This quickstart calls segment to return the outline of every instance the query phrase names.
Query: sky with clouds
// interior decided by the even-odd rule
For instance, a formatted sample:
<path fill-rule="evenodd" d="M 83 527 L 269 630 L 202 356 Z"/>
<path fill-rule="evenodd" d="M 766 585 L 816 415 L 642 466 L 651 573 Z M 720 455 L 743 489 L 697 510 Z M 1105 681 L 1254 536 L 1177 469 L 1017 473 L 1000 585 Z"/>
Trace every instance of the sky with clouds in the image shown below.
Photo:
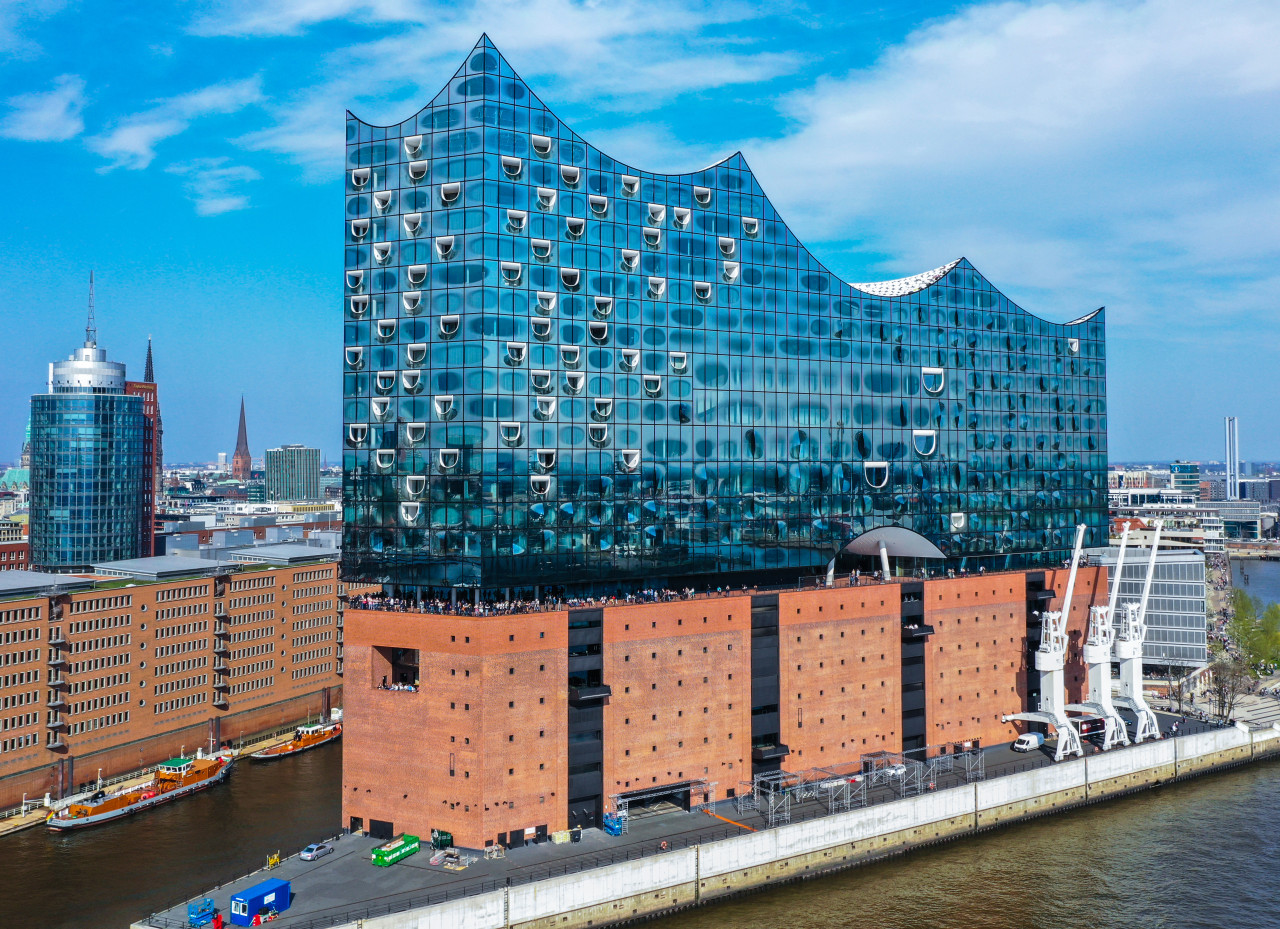
<path fill-rule="evenodd" d="M 963 255 L 1028 311 L 1062 321 L 1107 305 L 1112 460 L 1222 457 L 1222 416 L 1238 415 L 1244 458 L 1280 460 L 1277 396 L 1280 340 L 1280 5 L 1271 0 L 1087 0 L 1080 2 L 717 3 L 694 0 L 456 0 L 191 0 L 175 4 L 0 0 L 0 167 L 8 181 L 8 215 L 0 234 L 0 296 L 8 318 L 7 363 L 0 370 L 0 462 L 18 454 L 29 394 L 43 389 L 47 363 L 78 345 L 90 267 L 96 271 L 99 342 L 140 376 L 147 335 L 154 336 L 169 461 L 207 460 L 233 448 L 240 395 L 246 398 L 253 451 L 291 441 L 316 445 L 336 459 L 340 428 L 342 166 L 345 110 L 380 124 L 404 119 L 437 93 L 484 31 L 544 101 L 583 135 L 622 160 L 657 172 L 697 169 L 740 149 L 795 232 L 848 281 L 904 277 Z"/>

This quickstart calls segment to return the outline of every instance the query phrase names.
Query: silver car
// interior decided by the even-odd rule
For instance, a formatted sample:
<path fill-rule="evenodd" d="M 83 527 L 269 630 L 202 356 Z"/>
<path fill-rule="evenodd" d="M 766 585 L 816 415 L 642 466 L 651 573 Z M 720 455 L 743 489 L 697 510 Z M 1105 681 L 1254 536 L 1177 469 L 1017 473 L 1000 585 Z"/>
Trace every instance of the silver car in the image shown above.
<path fill-rule="evenodd" d="M 299 855 L 300 860 L 307 861 L 312 861 L 322 857 L 333 852 L 334 848 L 331 844 L 324 842 L 312 844 L 303 849 Z"/>

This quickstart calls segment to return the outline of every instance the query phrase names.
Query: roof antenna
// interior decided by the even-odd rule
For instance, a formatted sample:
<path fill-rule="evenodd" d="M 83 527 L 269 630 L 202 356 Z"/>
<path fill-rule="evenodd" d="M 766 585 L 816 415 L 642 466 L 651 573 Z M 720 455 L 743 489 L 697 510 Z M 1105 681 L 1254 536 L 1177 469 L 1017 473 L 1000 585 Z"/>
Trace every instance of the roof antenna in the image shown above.
<path fill-rule="evenodd" d="M 96 348 L 97 329 L 96 328 L 94 304 L 94 272 L 90 270 L 89 289 L 88 316 L 87 318 L 85 348 Z"/>

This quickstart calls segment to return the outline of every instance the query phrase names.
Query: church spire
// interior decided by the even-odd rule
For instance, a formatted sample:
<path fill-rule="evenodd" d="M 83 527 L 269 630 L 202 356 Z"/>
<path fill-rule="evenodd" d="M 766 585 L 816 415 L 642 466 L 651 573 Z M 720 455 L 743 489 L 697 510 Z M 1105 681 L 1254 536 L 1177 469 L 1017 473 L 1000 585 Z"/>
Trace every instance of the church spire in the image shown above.
<path fill-rule="evenodd" d="M 143 381 L 147 383 L 155 383 L 152 348 L 152 339 L 149 334 L 145 363 Z"/>
<path fill-rule="evenodd" d="M 244 400 L 242 395 L 236 448 L 232 460 L 232 475 L 235 480 L 248 481 L 251 477 L 252 459 L 248 444 Z"/>

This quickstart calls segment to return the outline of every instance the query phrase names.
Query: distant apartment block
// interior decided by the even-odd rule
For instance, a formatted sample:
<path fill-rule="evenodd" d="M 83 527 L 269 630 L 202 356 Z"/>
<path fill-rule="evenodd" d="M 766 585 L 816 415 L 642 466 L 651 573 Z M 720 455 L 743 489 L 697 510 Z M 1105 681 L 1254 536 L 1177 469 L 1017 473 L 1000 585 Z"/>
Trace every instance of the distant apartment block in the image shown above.
<path fill-rule="evenodd" d="M 318 449 L 299 445 L 288 445 L 267 450 L 265 460 L 265 475 L 266 497 L 268 501 L 317 501 L 322 499 L 320 480 L 320 453 Z"/>
<path fill-rule="evenodd" d="M 1158 551 L 1147 616 L 1147 636 L 1143 648 L 1145 661 L 1155 665 L 1202 666 L 1208 662 L 1204 552 L 1192 549 L 1166 550 Z M 1126 604 L 1138 602 L 1141 597 L 1151 550 L 1131 545 L 1127 548 L 1119 582 L 1118 611 Z M 1116 566 L 1119 547 L 1112 547 L 1089 551 L 1090 559 L 1107 567 L 1109 581 L 1108 594 L 1117 580 Z"/>

